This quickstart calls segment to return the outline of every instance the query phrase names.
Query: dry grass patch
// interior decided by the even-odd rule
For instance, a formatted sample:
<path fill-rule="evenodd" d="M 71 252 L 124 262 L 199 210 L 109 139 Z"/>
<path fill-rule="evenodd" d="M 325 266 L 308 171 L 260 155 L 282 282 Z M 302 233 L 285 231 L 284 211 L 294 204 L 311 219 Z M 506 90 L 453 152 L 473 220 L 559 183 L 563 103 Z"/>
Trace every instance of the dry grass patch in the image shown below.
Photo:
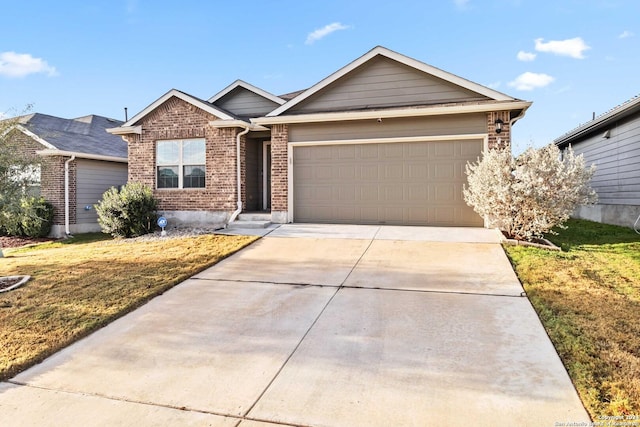
<path fill-rule="evenodd" d="M 568 228 L 550 239 L 566 252 L 555 253 L 539 249 L 523 247 L 509 247 L 505 248 L 526 291 L 567 369 L 585 406 L 594 420 L 603 415 L 619 415 L 640 414 L 640 237 L 630 229 L 585 221 L 571 220 Z"/>
<path fill-rule="evenodd" d="M 5 250 L 5 258 L 0 258 L 0 276 L 29 275 L 33 278 L 21 287 L 0 295 L 0 380 L 9 378 L 25 368 L 37 363 L 53 353 L 132 310 L 184 280 L 210 266 L 254 241 L 256 237 L 209 235 L 150 241 L 112 240 L 103 235 L 96 234 L 76 237 L 69 241 L 46 244 L 24 249 Z"/>

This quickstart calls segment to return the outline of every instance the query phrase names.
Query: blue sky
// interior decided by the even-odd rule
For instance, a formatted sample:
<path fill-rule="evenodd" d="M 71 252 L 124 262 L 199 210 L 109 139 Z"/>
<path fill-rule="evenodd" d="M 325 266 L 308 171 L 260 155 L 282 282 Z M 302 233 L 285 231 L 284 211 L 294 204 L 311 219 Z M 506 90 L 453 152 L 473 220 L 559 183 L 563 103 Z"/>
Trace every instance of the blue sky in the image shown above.
<path fill-rule="evenodd" d="M 241 2 L 192 0 L 172 1 L 130 0 L 90 1 L 26 1 L 3 3 L 0 30 L 0 114 L 11 116 L 33 103 L 32 111 L 68 118 L 96 114 L 122 119 L 127 106 L 131 117 L 173 87 L 205 100 L 239 78 L 277 95 L 308 87 L 370 50 L 378 44 L 517 98 L 534 102 L 525 117 L 513 127 L 514 151 L 545 145 L 560 135 L 627 100 L 640 93 L 640 2 L 636 0 L 529 0 L 335 1 L 245 0 Z"/>

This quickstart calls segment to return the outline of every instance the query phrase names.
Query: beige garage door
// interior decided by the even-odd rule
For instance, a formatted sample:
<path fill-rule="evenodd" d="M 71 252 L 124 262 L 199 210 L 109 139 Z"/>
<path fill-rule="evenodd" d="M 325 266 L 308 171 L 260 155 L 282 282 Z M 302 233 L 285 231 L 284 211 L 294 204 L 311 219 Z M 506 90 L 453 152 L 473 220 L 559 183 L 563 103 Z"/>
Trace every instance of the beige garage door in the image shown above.
<path fill-rule="evenodd" d="M 465 168 L 467 161 L 475 161 L 480 154 L 483 146 L 483 140 L 455 140 L 449 141 L 413 142 L 310 146 L 295 146 L 293 150 L 294 222 L 417 225 L 465 226 L 482 226 L 484 221 L 463 201 L 462 188 L 466 181 Z"/>

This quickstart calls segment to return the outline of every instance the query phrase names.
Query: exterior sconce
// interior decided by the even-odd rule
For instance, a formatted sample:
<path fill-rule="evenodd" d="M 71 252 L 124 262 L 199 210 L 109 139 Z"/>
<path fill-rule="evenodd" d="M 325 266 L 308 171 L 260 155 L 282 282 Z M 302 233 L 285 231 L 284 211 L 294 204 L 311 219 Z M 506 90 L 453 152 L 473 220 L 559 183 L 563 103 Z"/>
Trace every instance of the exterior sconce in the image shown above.
<path fill-rule="evenodd" d="M 503 120 L 499 119 L 496 119 L 495 124 L 495 132 L 498 134 L 500 134 L 502 131 Z"/>

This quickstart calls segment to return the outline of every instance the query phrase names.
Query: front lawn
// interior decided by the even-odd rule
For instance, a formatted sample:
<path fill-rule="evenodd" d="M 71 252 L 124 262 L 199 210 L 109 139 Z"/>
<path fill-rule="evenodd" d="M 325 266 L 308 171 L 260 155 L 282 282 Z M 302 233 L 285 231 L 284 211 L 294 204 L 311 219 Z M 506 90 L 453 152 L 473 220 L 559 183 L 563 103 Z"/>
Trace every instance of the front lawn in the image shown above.
<path fill-rule="evenodd" d="M 519 246 L 509 246 L 505 249 L 532 303 L 557 350 L 585 406 L 594 420 L 604 415 L 640 415 L 640 237 L 632 229 L 578 220 L 569 220 L 567 230 L 559 230 L 559 236 L 550 236 L 550 240 L 562 248 L 563 253 Z"/>
<path fill-rule="evenodd" d="M 5 258 L 0 258 L 0 276 L 31 275 L 31 280 L 21 287 L 0 295 L 0 380 L 6 379 L 44 359 L 51 354 L 136 308 L 175 285 L 226 257 L 254 241 L 255 237 L 210 235 L 148 241 L 113 240 L 102 233 L 77 236 L 69 240 L 19 249 L 4 249 Z"/>

